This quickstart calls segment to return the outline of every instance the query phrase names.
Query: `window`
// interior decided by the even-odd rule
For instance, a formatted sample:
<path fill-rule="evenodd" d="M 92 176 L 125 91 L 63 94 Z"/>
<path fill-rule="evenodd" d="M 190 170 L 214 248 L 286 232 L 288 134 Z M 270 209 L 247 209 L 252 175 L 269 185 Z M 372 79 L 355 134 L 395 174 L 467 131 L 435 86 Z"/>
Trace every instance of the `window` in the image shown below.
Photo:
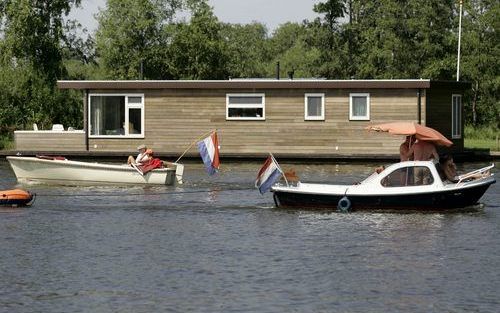
<path fill-rule="evenodd" d="M 265 120 L 265 94 L 226 94 L 226 120 Z"/>
<path fill-rule="evenodd" d="M 431 172 L 429 168 L 424 166 L 417 166 L 413 167 L 405 167 L 397 169 L 392 172 L 382 179 L 381 182 L 382 186 L 387 187 L 395 187 L 418 186 L 429 185 L 433 184 L 434 180 Z"/>
<path fill-rule="evenodd" d="M 91 94 L 89 97 L 89 123 L 90 137 L 94 138 L 99 137 L 107 137 L 111 138 L 118 137 L 144 138 L 144 95 L 139 95 L 135 94 L 131 95 L 105 94 Z"/>
<path fill-rule="evenodd" d="M 462 137 L 462 96 L 460 95 L 456 94 L 452 95 L 452 137 L 453 139 L 457 139 Z"/>
<path fill-rule="evenodd" d="M 325 119 L 324 100 L 324 94 L 305 94 L 305 117 L 304 115 L 305 120 L 323 120 Z"/>
<path fill-rule="evenodd" d="M 370 98 L 369 93 L 351 93 L 350 96 L 349 108 L 350 110 L 349 120 L 370 120 Z"/>

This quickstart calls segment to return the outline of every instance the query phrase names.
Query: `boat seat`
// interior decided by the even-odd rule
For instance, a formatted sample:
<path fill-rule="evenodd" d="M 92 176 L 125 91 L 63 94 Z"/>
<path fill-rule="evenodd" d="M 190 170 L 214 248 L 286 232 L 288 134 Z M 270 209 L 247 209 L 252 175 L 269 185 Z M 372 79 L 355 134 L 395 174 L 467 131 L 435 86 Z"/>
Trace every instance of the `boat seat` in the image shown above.
<path fill-rule="evenodd" d="M 64 131 L 64 126 L 61 124 L 53 124 L 52 127 L 52 131 Z"/>

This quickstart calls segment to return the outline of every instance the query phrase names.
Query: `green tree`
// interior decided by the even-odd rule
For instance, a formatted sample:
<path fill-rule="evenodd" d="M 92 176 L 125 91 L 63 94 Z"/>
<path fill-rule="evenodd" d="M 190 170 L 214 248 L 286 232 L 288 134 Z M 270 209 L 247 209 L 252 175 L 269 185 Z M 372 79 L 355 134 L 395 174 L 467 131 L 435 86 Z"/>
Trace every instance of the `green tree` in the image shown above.
<path fill-rule="evenodd" d="M 316 47 L 308 45 L 309 29 L 304 25 L 296 23 L 284 23 L 274 31 L 273 35 L 268 41 L 269 50 L 272 57 L 267 66 L 267 76 L 272 76 L 275 72 L 275 66 L 276 62 L 280 62 L 281 71 L 280 76 L 285 77 L 290 74 L 296 77 L 313 77 L 315 74 L 315 64 L 320 57 L 319 51 Z"/>
<path fill-rule="evenodd" d="M 453 12 L 452 7 L 452 0 L 436 0 L 423 2 L 416 0 L 403 1 L 395 0 L 380 0 L 367 2 L 359 6 L 359 14 L 356 20 L 356 26 L 359 30 L 359 60 L 361 60 L 358 72 L 359 78 L 414 78 L 423 77 L 443 79 L 451 75 L 452 70 L 441 61 L 450 53 L 452 48 L 449 34 L 452 27 Z"/>
<path fill-rule="evenodd" d="M 65 69 L 62 58 L 61 45 L 65 38 L 63 16 L 67 15 L 72 7 L 79 5 L 80 1 L 76 0 L 69 1 L 65 0 L 40 1 L 30 0 L 13 0 L 2 2 L 0 6 L 2 33 L 0 44 L 0 108 L 0 125 L 4 125 L 10 130 L 24 127 L 35 122 L 47 127 L 55 120 L 58 122 L 69 123 L 75 126 L 81 116 L 76 116 L 75 112 L 79 111 L 81 107 L 75 104 L 69 92 L 58 90 L 55 85 L 57 79 L 64 75 Z"/>
<path fill-rule="evenodd" d="M 144 78 L 154 79 L 167 78 L 168 74 L 164 72 L 164 61 L 167 57 L 166 52 L 166 45 L 168 33 L 164 31 L 165 25 L 170 22 L 176 11 L 181 5 L 181 0 L 108 0 L 106 9 L 98 13 L 97 19 L 99 24 L 96 36 L 96 52 L 99 58 L 99 62 L 104 71 L 107 78 L 114 79 L 136 79 L 140 78 L 142 64 Z"/>
<path fill-rule="evenodd" d="M 309 36 L 307 42 L 318 49 L 319 53 L 319 57 L 316 61 L 315 66 L 317 75 L 328 78 L 346 78 L 350 72 L 346 66 L 348 59 L 348 55 L 344 49 L 345 45 L 341 33 L 342 23 L 345 16 L 346 9 L 345 4 L 345 0 L 330 0 L 314 4 L 313 11 L 323 16 L 315 20 L 308 25 L 310 33 L 314 36 Z"/>
<path fill-rule="evenodd" d="M 500 128 L 500 59 L 500 37 L 498 33 L 500 26 L 500 2 L 492 0 L 471 0 L 464 2 L 464 12 L 462 24 L 461 69 L 460 80 L 471 82 L 472 88 L 464 100 L 466 116 L 466 121 L 474 125 L 483 124 Z M 453 66 L 456 66 L 456 55 L 452 56 Z M 458 28 L 458 16 L 455 24 Z"/>
<path fill-rule="evenodd" d="M 80 0 L 57 0 L 47 1 L 25 0 L 13 0 L 9 1 L 4 1 L 2 5 L 2 10 L 4 22 L 4 37 L 1 50 L 4 64 L 17 60 L 23 60 L 30 64 L 34 70 L 39 71 L 44 74 L 47 79 L 55 81 L 61 74 L 64 70 L 62 66 L 61 41 L 64 39 L 64 32 L 63 15 L 68 15 L 72 6 L 79 5 Z"/>
<path fill-rule="evenodd" d="M 263 24 L 259 23 L 245 24 L 247 25 L 235 24 L 223 24 L 221 30 L 221 38 L 225 41 L 225 45 L 227 53 L 227 69 L 229 77 L 240 78 L 256 78 L 265 77 L 266 73 L 266 63 L 269 59 L 269 54 L 267 46 L 267 30 Z"/>
<path fill-rule="evenodd" d="M 183 79 L 224 79 L 228 77 L 227 64 L 227 51 L 225 43 L 222 37 L 222 25 L 214 14 L 211 7 L 205 1 L 199 0 L 189 4 L 192 14 L 191 19 L 189 23 L 178 23 L 171 26 L 169 30 L 172 35 L 171 43 L 169 47 L 168 58 L 169 66 L 174 78 Z"/>

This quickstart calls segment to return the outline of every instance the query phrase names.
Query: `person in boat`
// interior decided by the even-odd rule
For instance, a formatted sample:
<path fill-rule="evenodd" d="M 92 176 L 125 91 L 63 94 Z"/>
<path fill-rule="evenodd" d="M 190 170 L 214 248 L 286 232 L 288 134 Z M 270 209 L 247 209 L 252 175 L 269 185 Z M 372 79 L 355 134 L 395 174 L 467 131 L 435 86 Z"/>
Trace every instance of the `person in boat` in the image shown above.
<path fill-rule="evenodd" d="M 417 140 L 415 144 L 412 145 L 408 152 L 408 157 L 410 160 L 421 161 L 428 161 L 433 160 L 436 164 L 439 160 L 439 156 L 436 149 L 435 145 L 433 143 L 423 140 Z"/>
<path fill-rule="evenodd" d="M 143 175 L 155 169 L 164 167 L 164 163 L 158 158 L 154 158 L 154 153 L 152 149 L 145 149 L 147 150 L 143 153 L 146 155 L 145 159 L 148 159 L 139 164 L 134 164 L 133 166 L 140 171 L 141 174 Z"/>
<path fill-rule="evenodd" d="M 127 164 L 132 165 L 132 164 L 139 165 L 145 163 L 150 160 L 152 156 L 152 150 L 149 149 L 151 152 L 150 154 L 147 153 L 147 149 L 146 145 L 142 144 L 137 147 L 138 152 L 139 152 L 136 158 L 132 157 L 134 156 L 129 156 L 127 162 Z"/>
<path fill-rule="evenodd" d="M 459 179 L 458 179 L 456 171 L 456 166 L 451 156 L 446 154 L 441 157 L 440 156 L 439 162 L 440 163 L 436 164 L 436 168 L 439 174 L 442 181 L 445 182 L 457 183 Z"/>
<path fill-rule="evenodd" d="M 154 153 L 152 149 L 146 149 L 145 153 L 147 160 L 149 160 L 153 158 L 154 157 Z"/>
<path fill-rule="evenodd" d="M 447 154 L 441 156 L 437 165 L 436 163 L 436 168 L 439 174 L 441 179 L 443 182 L 456 183 L 459 181 L 459 177 L 457 175 L 457 169 L 453 159 L 451 155 Z M 466 179 L 470 180 L 478 179 L 486 177 L 490 175 L 490 171 L 483 173 L 479 173 L 471 176 Z"/>
<path fill-rule="evenodd" d="M 413 155 L 410 155 L 410 150 L 414 143 L 415 143 L 416 139 L 414 135 L 410 135 L 412 136 L 406 136 L 405 140 L 400 146 L 400 160 L 401 162 L 406 161 L 413 160 Z"/>
<path fill-rule="evenodd" d="M 413 153 L 410 153 L 411 149 L 415 143 L 416 139 L 415 135 L 408 135 L 410 136 L 406 136 L 405 140 L 400 146 L 400 162 L 408 161 L 412 161 L 413 159 Z M 414 176 L 413 169 L 407 169 L 409 170 L 405 172 L 401 172 L 401 174 L 400 181 L 401 185 L 406 185 L 408 181 L 409 182 L 413 183 L 414 179 Z"/>
<path fill-rule="evenodd" d="M 410 149 L 408 153 L 409 159 L 413 158 L 413 160 L 418 161 L 428 161 L 432 160 L 436 164 L 439 160 L 439 156 L 437 152 L 436 148 L 434 144 L 430 142 L 422 140 L 418 140 Z M 429 184 L 432 178 L 430 172 L 421 167 L 417 167 L 419 168 L 415 168 L 414 177 L 415 185 L 425 185 Z"/>

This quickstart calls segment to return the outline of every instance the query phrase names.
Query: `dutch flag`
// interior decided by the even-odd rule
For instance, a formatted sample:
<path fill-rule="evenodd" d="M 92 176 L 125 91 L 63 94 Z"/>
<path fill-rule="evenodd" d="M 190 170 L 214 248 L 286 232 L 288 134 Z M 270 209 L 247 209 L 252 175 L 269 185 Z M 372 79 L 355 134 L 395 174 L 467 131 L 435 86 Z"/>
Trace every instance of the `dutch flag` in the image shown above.
<path fill-rule="evenodd" d="M 203 140 L 198 142 L 197 145 L 199 151 L 207 172 L 210 176 L 218 172 L 220 163 L 219 160 L 219 147 L 217 135 L 217 131 L 215 131 Z"/>
<path fill-rule="evenodd" d="M 272 155 L 270 154 L 263 165 L 258 174 L 257 178 L 255 182 L 255 187 L 259 189 L 260 193 L 263 194 L 269 190 L 272 186 L 280 177 L 283 173 L 278 164 Z"/>

